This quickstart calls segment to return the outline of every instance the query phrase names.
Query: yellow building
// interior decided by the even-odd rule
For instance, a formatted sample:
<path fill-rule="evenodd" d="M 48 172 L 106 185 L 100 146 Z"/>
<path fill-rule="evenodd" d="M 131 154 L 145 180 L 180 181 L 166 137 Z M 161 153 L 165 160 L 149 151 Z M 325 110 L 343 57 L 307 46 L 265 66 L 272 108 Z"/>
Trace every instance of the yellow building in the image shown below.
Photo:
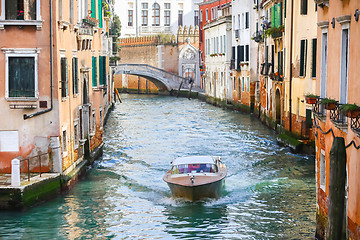
<path fill-rule="evenodd" d="M 316 21 L 313 20 L 317 18 L 317 5 L 307 0 L 294 0 L 292 1 L 287 1 L 285 20 L 285 47 L 286 51 L 285 60 L 285 72 L 284 76 L 285 86 L 284 125 L 286 129 L 290 130 L 291 125 L 291 131 L 302 137 L 312 139 L 313 137 L 311 114 L 312 106 L 305 101 L 305 95 L 311 93 L 315 94 L 316 73 L 317 31 Z M 291 119 L 289 113 L 291 110 Z"/>

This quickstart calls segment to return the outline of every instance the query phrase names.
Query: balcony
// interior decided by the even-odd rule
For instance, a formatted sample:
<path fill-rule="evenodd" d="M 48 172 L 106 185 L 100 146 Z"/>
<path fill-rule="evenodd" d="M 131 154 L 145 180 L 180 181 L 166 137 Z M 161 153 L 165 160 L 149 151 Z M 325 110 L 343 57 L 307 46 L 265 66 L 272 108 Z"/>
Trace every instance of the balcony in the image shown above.
<path fill-rule="evenodd" d="M 173 33 L 171 31 L 171 27 L 169 26 L 140 26 L 139 29 L 140 35 L 153 34 L 157 34 L 162 33 L 169 34 Z"/>
<path fill-rule="evenodd" d="M 258 31 L 254 33 L 252 37 L 252 40 L 256 41 L 255 42 L 259 43 L 264 41 L 264 36 L 263 38 L 264 32 L 262 31 Z"/>

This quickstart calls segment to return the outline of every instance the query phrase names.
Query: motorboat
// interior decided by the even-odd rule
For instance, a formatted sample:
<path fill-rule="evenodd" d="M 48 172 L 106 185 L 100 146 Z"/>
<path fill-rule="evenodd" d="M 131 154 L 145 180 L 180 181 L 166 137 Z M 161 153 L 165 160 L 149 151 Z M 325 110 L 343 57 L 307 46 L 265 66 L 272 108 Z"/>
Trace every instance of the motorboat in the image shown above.
<path fill-rule="evenodd" d="M 208 198 L 220 198 L 227 172 L 226 166 L 221 161 L 221 157 L 215 156 L 187 156 L 185 157 L 180 157 L 175 159 L 171 162 L 172 168 L 164 175 L 163 179 L 168 185 L 174 198 L 183 198 L 191 201 L 195 201 Z"/>

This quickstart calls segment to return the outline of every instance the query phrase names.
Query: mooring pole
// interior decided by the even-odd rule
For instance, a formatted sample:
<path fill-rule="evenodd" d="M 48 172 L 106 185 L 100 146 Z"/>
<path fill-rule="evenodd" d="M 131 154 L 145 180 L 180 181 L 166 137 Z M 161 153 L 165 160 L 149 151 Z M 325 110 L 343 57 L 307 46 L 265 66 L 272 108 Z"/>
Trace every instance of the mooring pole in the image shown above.
<path fill-rule="evenodd" d="M 344 218 L 345 200 L 345 194 L 346 172 L 346 151 L 344 138 L 340 137 L 336 137 L 333 142 L 332 147 L 330 153 L 330 162 L 329 185 L 328 215 L 326 234 L 326 240 L 336 240 L 343 239 L 342 236 Z"/>

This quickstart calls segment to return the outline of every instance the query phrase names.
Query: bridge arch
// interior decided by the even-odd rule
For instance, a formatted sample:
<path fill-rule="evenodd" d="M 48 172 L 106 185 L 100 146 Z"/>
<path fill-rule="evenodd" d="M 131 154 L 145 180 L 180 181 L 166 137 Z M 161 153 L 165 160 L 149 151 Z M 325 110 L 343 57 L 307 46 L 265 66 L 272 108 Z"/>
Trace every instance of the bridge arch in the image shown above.
<path fill-rule="evenodd" d="M 157 68 L 153 66 L 145 64 L 118 64 L 114 69 L 114 75 L 119 74 L 126 74 L 138 76 L 142 77 L 147 79 L 156 85 L 160 89 L 164 89 L 168 91 L 174 90 L 178 90 L 180 88 L 187 88 L 187 79 L 170 72 L 168 72 L 162 69 Z"/>

